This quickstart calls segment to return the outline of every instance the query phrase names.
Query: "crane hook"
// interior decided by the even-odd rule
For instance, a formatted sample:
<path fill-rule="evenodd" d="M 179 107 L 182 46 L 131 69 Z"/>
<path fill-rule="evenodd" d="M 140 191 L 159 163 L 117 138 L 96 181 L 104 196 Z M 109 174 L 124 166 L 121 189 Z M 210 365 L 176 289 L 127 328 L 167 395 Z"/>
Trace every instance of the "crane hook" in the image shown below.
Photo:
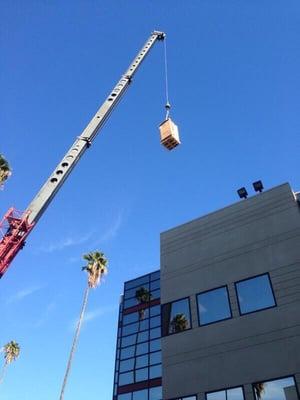
<path fill-rule="evenodd" d="M 169 117 L 170 110 L 171 106 L 169 102 L 167 100 L 166 106 L 165 104 L 166 112 L 166 119 L 165 117 L 166 121 Z"/>

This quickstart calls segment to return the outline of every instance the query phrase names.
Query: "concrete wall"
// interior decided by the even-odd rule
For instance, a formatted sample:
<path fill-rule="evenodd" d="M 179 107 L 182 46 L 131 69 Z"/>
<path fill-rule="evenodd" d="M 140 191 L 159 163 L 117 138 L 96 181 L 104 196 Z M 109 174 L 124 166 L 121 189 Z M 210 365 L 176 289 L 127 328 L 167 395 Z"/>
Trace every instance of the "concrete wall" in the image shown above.
<path fill-rule="evenodd" d="M 253 399 L 251 383 L 294 374 L 300 386 L 300 208 L 288 184 L 285 184 L 168 231 L 161 234 L 161 300 L 163 304 L 186 296 L 190 296 L 193 329 L 166 337 L 162 339 L 164 399 L 198 393 L 198 400 L 205 399 L 205 392 L 235 386 L 244 385 L 246 399 Z M 269 271 L 275 295 L 277 307 L 242 316 L 239 315 L 234 283 L 239 280 L 257 275 Z M 234 318 L 202 327 L 198 326 L 196 302 L 196 293 L 215 288 L 227 284 Z"/>

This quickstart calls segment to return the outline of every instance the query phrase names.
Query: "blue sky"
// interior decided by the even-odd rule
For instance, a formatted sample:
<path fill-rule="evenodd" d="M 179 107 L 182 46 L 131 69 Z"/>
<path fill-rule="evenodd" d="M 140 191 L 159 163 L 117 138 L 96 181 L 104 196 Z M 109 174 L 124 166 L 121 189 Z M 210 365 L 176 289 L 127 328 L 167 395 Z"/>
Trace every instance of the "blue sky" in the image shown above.
<path fill-rule="evenodd" d="M 300 190 L 299 164 L 300 98 L 300 1 L 238 0 L 157 1 L 135 0 L 105 1 L 1 1 L 1 5 L 1 58 L 0 73 L 1 95 L 0 119 L 1 139 L 0 148 L 12 165 L 13 175 L 1 193 L 0 211 L 3 215 L 11 205 L 24 210 L 55 166 L 85 126 L 154 28 L 164 30 L 168 36 L 168 50 L 171 115 L 180 128 L 182 145 L 170 153 L 160 146 L 158 128 L 164 117 L 163 45 L 158 43 L 138 72 L 129 90 L 91 148 L 83 158 L 32 233 L 26 245 L 0 283 L 0 346 L 13 338 L 21 344 L 21 357 L 10 369 L 0 390 L 2 400 L 52 400 L 58 397 L 76 318 L 86 282 L 80 257 L 84 252 L 100 248 L 110 260 L 110 271 L 103 285 L 91 294 L 87 315 L 66 393 L 66 399 L 111 399 L 118 302 L 124 281 L 159 268 L 159 236 L 160 232 L 237 201 L 236 189 L 245 185 L 252 195 L 251 182 L 261 178 L 267 188 L 289 181 L 294 190 Z"/>

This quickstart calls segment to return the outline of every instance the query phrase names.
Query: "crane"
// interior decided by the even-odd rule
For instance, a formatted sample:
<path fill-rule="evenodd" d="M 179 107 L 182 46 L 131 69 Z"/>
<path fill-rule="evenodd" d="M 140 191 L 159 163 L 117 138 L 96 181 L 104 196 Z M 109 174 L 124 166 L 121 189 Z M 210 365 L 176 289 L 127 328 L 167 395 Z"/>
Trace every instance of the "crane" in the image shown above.
<path fill-rule="evenodd" d="M 125 93 L 130 84 L 135 73 L 157 40 L 161 41 L 165 39 L 165 33 L 160 31 L 154 31 L 150 36 L 142 48 L 138 53 L 126 71 L 95 114 L 64 156 L 45 183 L 24 212 L 19 212 L 12 206 L 4 216 L 0 223 L 0 230 L 2 234 L 2 238 L 0 241 L 0 278 L 4 275 L 17 253 L 24 247 L 25 241 L 30 233 L 49 205 L 71 172 L 85 152 L 90 146 L 112 112 Z M 178 132 L 175 124 L 167 117 L 165 127 L 160 126 L 161 134 L 161 143 L 170 150 L 179 144 Z"/>

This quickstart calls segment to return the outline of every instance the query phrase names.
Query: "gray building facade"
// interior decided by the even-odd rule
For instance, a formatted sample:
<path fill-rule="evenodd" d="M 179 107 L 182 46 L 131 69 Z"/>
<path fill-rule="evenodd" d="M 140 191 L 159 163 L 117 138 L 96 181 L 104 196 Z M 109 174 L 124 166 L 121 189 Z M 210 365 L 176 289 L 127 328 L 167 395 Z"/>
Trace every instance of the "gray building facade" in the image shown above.
<path fill-rule="evenodd" d="M 163 399 L 232 400 L 265 400 L 298 399 L 300 383 L 300 213 L 299 202 L 288 184 L 284 184 L 162 233 L 161 238 L 161 292 L 162 314 L 162 377 Z"/>

